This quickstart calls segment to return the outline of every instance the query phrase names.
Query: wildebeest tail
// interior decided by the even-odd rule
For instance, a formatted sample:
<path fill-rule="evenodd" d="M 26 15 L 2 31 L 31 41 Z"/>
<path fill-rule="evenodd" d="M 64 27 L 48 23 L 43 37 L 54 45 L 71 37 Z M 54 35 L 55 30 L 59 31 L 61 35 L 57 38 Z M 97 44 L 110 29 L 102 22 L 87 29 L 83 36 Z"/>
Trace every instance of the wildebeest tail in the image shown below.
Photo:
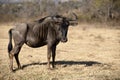
<path fill-rule="evenodd" d="M 8 49 L 8 53 L 11 53 L 9 52 L 13 49 L 12 40 L 12 30 L 14 29 L 10 29 L 8 33 L 9 34 L 9 38 Z"/>

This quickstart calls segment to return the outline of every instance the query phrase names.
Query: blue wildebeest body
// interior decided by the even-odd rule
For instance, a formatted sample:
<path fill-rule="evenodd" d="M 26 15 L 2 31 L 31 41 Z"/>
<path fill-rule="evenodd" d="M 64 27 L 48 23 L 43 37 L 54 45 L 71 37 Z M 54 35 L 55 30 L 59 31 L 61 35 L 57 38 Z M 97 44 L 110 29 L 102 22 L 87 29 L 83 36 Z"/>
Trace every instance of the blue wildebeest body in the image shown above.
<path fill-rule="evenodd" d="M 18 55 L 24 43 L 28 45 L 30 47 L 35 48 L 40 47 L 46 45 L 47 45 L 47 55 L 48 62 L 47 64 L 49 69 L 50 67 L 50 63 L 51 53 L 52 51 L 52 65 L 53 69 L 55 67 L 54 65 L 56 52 L 56 48 L 57 44 L 61 41 L 62 42 L 67 42 L 67 35 L 69 24 L 69 20 L 67 20 L 67 18 L 57 15 L 58 16 L 51 16 L 40 19 L 40 20 L 28 23 L 23 23 L 16 25 L 13 29 L 12 27 L 9 31 L 9 39 L 8 50 L 10 61 L 10 70 L 14 71 L 13 70 L 13 57 L 15 57 L 18 67 L 18 68 L 22 68 L 21 67 L 19 60 Z M 14 49 L 12 46 L 12 37 L 14 41 Z"/>

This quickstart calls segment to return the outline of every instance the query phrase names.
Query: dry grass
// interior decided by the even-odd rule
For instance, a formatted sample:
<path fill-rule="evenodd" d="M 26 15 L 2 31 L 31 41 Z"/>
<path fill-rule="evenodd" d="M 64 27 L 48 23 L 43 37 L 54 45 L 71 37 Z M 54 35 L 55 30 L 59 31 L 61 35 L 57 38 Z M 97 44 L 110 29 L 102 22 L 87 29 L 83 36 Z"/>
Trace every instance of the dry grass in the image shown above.
<path fill-rule="evenodd" d="M 12 74 L 9 70 L 9 62 L 7 50 L 8 38 L 7 31 L 13 26 L 9 25 L 5 25 L 5 24 L 0 26 L 0 80 L 120 80 L 120 30 L 115 29 L 101 28 L 92 28 L 95 26 L 102 26 L 107 27 L 103 25 L 90 25 L 86 24 L 82 25 L 79 25 L 75 27 L 70 27 L 68 37 L 69 37 L 69 41 L 65 44 L 62 43 L 58 45 L 57 49 L 56 64 L 57 69 L 52 70 L 48 70 L 46 67 L 47 58 L 46 57 L 46 46 L 40 48 L 34 49 L 24 45 L 19 55 L 21 63 L 23 67 L 23 70 L 17 70 L 17 65 L 16 64 L 14 60 L 14 68 L 16 71 Z"/>

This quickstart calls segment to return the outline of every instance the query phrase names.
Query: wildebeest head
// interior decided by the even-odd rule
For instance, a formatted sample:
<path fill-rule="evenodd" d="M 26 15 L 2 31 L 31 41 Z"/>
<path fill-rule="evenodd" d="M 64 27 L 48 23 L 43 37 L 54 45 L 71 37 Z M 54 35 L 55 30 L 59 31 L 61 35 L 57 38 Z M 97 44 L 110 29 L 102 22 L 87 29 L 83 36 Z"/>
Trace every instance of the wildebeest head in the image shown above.
<path fill-rule="evenodd" d="M 60 15 L 55 15 L 57 16 L 53 16 L 53 18 L 55 21 L 59 26 L 55 26 L 57 27 L 58 35 L 59 38 L 61 42 L 67 42 L 68 40 L 67 35 L 69 26 L 71 21 L 73 21 L 77 20 L 77 18 L 75 14 L 76 19 L 69 19 L 66 17 L 64 17 Z"/>
<path fill-rule="evenodd" d="M 63 19 L 60 29 L 61 33 L 62 33 L 61 42 L 67 42 L 68 41 L 67 36 L 69 25 L 70 24 L 69 21 L 64 18 Z"/>

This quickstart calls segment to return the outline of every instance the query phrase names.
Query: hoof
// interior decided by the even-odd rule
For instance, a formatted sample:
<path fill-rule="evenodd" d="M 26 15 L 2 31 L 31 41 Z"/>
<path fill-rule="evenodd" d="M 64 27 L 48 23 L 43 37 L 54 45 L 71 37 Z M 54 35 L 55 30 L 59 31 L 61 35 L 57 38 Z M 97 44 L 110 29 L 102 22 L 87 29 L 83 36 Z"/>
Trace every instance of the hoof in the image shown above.
<path fill-rule="evenodd" d="M 13 73 L 16 71 L 12 69 L 12 71 L 10 68 L 10 72 Z"/>
<path fill-rule="evenodd" d="M 18 69 L 22 69 L 21 65 L 20 67 L 19 65 Z"/>

